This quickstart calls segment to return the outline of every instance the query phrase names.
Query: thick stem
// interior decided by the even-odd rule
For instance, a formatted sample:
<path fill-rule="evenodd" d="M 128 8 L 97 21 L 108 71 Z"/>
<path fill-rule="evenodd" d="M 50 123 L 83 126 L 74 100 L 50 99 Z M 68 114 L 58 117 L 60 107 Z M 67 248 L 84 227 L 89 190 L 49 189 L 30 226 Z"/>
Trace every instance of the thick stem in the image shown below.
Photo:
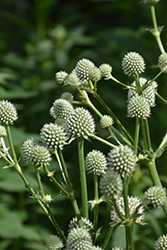
<path fill-rule="evenodd" d="M 107 246 L 111 237 L 113 230 L 114 227 L 110 227 L 107 234 L 103 244 L 102 247 L 102 249 L 106 250 L 105 249 Z"/>
<path fill-rule="evenodd" d="M 139 138 L 140 124 L 140 119 L 136 117 L 135 131 L 134 146 L 134 150 L 135 156 L 137 156 L 138 142 Z"/>
<path fill-rule="evenodd" d="M 94 228 L 95 234 L 96 234 L 98 221 L 98 209 L 99 205 L 97 202 L 94 208 Z M 98 201 L 98 175 L 94 174 L 94 200 L 97 201 Z M 95 243 L 96 237 L 96 235 L 95 235 L 94 243 Z"/>
<path fill-rule="evenodd" d="M 88 218 L 88 203 L 87 186 L 86 175 L 84 163 L 84 141 L 83 137 L 77 137 L 78 151 L 79 164 L 80 172 L 81 189 L 82 204 L 83 214 L 83 218 L 84 216 L 87 220 Z"/>

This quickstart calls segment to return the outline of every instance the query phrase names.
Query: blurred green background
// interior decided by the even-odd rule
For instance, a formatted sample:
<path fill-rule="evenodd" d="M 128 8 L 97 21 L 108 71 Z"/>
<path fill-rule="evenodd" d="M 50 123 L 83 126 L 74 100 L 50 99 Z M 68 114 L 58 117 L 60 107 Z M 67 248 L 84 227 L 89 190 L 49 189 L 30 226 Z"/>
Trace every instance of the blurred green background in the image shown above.
<path fill-rule="evenodd" d="M 81 1 L 71 0 L 60 1 L 48 0 L 19 0 L 15 1 L 6 0 L 0 2 L 0 99 L 7 99 L 14 103 L 18 110 L 19 118 L 12 129 L 12 133 L 16 149 L 19 157 L 22 143 L 29 137 L 38 138 L 41 127 L 48 122 L 54 122 L 49 114 L 49 110 L 54 100 L 66 91 L 72 91 L 75 97 L 76 93 L 74 89 L 60 86 L 55 80 L 55 73 L 60 70 L 71 72 L 78 60 L 84 58 L 91 59 L 98 67 L 103 63 L 109 63 L 113 68 L 113 75 L 121 81 L 131 83 L 133 79 L 127 77 L 122 73 L 121 64 L 123 56 L 128 52 L 135 51 L 139 53 L 144 57 L 147 66 L 144 76 L 150 79 L 158 73 L 158 69 L 154 67 L 157 63 L 160 52 L 154 38 L 146 29 L 152 27 L 151 15 L 148 7 L 136 0 L 129 0 L 125 1 L 115 0 L 106 1 L 100 0 Z M 34 199 L 28 199 L 29 195 L 21 181 L 13 169 L 2 170 L 4 162 L 1 162 L 0 177 L 0 249 L 14 250 L 23 249 L 46 249 L 45 242 L 49 235 L 56 233 Z M 98 92 L 122 122 L 132 136 L 134 132 L 134 121 L 126 117 L 127 93 L 122 87 L 111 81 L 100 81 L 98 85 Z M 161 209 L 154 210 L 146 214 L 147 226 L 135 227 L 135 239 L 136 245 L 135 250 L 153 249 L 155 240 L 160 234 L 165 233 L 164 216 Z M 74 215 L 70 204 L 48 181 L 46 177 L 42 175 L 46 193 L 53 195 L 54 200 L 51 207 L 62 229 L 67 233 L 67 227 L 70 220 Z M 157 99 L 157 105 L 152 110 L 152 115 L 149 120 L 153 146 L 153 150 L 159 145 L 167 127 L 167 116 L 166 105 Z M 64 149 L 64 153 L 70 173 L 71 178 L 74 182 L 74 189 L 78 184 L 78 172 L 75 153 L 77 144 L 73 142 L 71 146 Z M 165 47 L 167 43 L 167 20 L 166 16 L 167 0 L 162 0 L 156 6 L 158 25 L 163 26 L 162 39 Z M 142 196 L 143 190 L 151 184 L 147 171 L 144 167 L 142 176 L 136 177 L 131 194 Z M 101 235 L 99 239 L 99 245 L 104 238 L 109 222 L 109 206 L 101 205 L 99 227 L 103 226 Z M 157 162 L 160 175 L 164 185 L 167 186 L 167 151 Z M 117 228 L 107 249 L 111 249 L 111 246 L 118 245 L 124 247 L 124 238 L 122 229 Z M 167 99 L 167 75 L 163 74 L 158 80 L 158 89 L 160 94 Z M 32 186 L 37 189 L 33 167 L 23 164 L 24 172 Z M 86 142 L 86 152 L 95 148 L 102 150 L 106 155 L 109 148 L 100 145 L 90 145 Z M 58 178 L 61 179 L 56 161 L 52 161 L 50 169 L 56 169 Z M 89 188 L 92 189 L 92 178 L 88 176 Z M 100 111 L 105 111 L 95 102 Z M 94 198 L 90 190 L 90 200 Z M 75 195 L 80 199 L 78 190 Z M 104 137 L 108 134 L 100 134 Z"/>

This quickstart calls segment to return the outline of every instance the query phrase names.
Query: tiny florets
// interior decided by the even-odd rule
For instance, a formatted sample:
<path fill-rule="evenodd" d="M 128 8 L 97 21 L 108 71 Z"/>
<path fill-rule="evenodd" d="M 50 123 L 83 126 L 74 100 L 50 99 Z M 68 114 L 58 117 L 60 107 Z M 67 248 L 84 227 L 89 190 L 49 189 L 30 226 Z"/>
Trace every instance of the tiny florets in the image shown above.
<path fill-rule="evenodd" d="M 60 99 L 64 99 L 70 102 L 73 101 L 74 97 L 73 96 L 70 92 L 64 92 L 64 94 L 63 92 L 60 98 Z"/>
<path fill-rule="evenodd" d="M 93 245 L 90 234 L 88 232 L 86 229 L 77 227 L 78 228 L 73 228 L 68 235 L 66 245 L 66 250 L 88 250 L 92 249 Z"/>
<path fill-rule="evenodd" d="M 6 128 L 5 127 L 0 125 L 0 137 L 5 137 L 7 135 L 6 130 Z"/>
<path fill-rule="evenodd" d="M 48 249 L 49 250 L 57 250 L 63 248 L 64 246 L 61 239 L 56 235 L 50 235 L 46 243 L 46 245 Z"/>
<path fill-rule="evenodd" d="M 76 65 L 75 68 L 76 75 L 77 75 L 81 82 L 83 82 L 83 84 L 89 80 L 90 80 L 89 74 L 89 70 L 94 67 L 95 67 L 95 64 L 91 61 L 88 59 L 82 58 L 84 59 L 79 60 Z"/>
<path fill-rule="evenodd" d="M 106 158 L 104 154 L 101 152 L 97 150 L 93 150 L 87 154 L 85 161 L 85 168 L 88 173 L 92 173 L 98 175 L 105 173 L 106 168 L 107 164 Z"/>
<path fill-rule="evenodd" d="M 101 78 L 101 74 L 100 70 L 96 67 L 94 67 L 90 68 L 90 70 L 88 72 L 90 80 L 94 81 L 95 82 L 99 81 Z"/>
<path fill-rule="evenodd" d="M 87 138 L 93 134 L 94 134 L 95 130 L 95 125 L 94 120 L 92 116 L 89 111 L 83 108 L 84 107 L 79 107 L 72 111 L 68 117 L 66 123 L 66 128 L 65 130 L 69 139 L 74 139 L 81 136 L 87 139 Z"/>
<path fill-rule="evenodd" d="M 94 229 L 93 223 L 89 220 L 85 219 L 87 218 L 81 217 L 82 223 L 83 221 L 83 225 L 82 227 L 87 230 L 90 234 L 92 234 L 95 232 L 93 231 Z M 70 221 L 69 228 L 69 233 L 73 228 L 77 228 L 79 226 L 78 223 L 77 217 L 75 217 Z"/>
<path fill-rule="evenodd" d="M 138 75 L 142 73 L 143 71 L 144 73 L 145 67 L 145 63 L 143 57 L 138 53 L 134 52 L 131 52 L 127 53 L 124 57 L 122 61 L 122 68 L 125 75 L 132 76 Z"/>
<path fill-rule="evenodd" d="M 145 223 L 144 222 L 144 208 L 141 201 L 138 197 L 128 197 L 129 212 L 132 220 L 132 217 L 134 222 L 134 223 L 141 224 Z M 123 218 L 120 218 L 118 213 L 117 212 L 116 208 L 113 206 L 112 205 L 111 212 L 111 224 L 114 225 L 120 224 L 124 224 L 126 220 L 124 220 L 125 216 L 125 212 L 124 201 L 123 197 L 121 197 L 117 199 L 116 200 L 117 207 Z M 133 218 L 133 214 L 135 214 L 135 217 Z"/>
<path fill-rule="evenodd" d="M 146 118 L 150 116 L 151 112 L 149 103 L 146 98 L 140 95 L 141 96 L 135 96 L 130 99 L 128 103 L 127 109 L 127 113 L 128 117 L 134 118 L 132 117 L 142 118 Z"/>
<path fill-rule="evenodd" d="M 59 84 L 63 84 L 65 81 L 68 75 L 69 74 L 64 71 L 59 71 L 61 72 L 57 72 L 55 75 L 55 77 L 57 81 Z"/>
<path fill-rule="evenodd" d="M 108 64 L 104 63 L 99 67 L 100 73 L 101 71 L 101 76 L 105 78 L 105 80 L 107 80 L 111 78 L 112 67 Z"/>
<path fill-rule="evenodd" d="M 113 170 L 121 174 L 124 179 L 125 176 L 129 176 L 134 172 L 135 168 L 135 164 L 136 164 L 134 152 L 129 146 L 125 145 L 120 145 L 111 150 L 108 154 L 108 164 L 111 168 Z"/>
<path fill-rule="evenodd" d="M 122 194 L 123 186 L 122 180 L 120 176 L 121 175 L 116 172 L 111 170 L 112 169 L 107 169 L 106 173 L 101 177 L 100 182 L 100 190 L 101 194 L 105 196 L 108 199 L 113 198 L 111 197 L 117 198 Z"/>
<path fill-rule="evenodd" d="M 31 156 L 33 147 L 39 143 L 32 138 L 29 139 L 28 139 L 23 143 L 21 152 L 23 161 L 26 161 L 24 162 L 29 163 L 31 160 Z"/>
<path fill-rule="evenodd" d="M 75 72 L 75 70 L 73 70 L 73 72 L 69 74 L 66 80 L 66 84 L 68 85 L 68 84 L 73 86 L 77 86 L 82 84 L 81 83 L 80 80 Z"/>
<path fill-rule="evenodd" d="M 39 168 L 43 168 L 45 166 L 49 165 L 51 160 L 51 155 L 47 148 L 43 146 L 39 145 L 34 145 L 36 146 L 32 147 L 31 152 L 30 162 L 34 167 Z"/>
<path fill-rule="evenodd" d="M 159 56 L 159 57 L 158 61 L 160 69 L 167 73 L 167 52 L 163 53 Z"/>
<path fill-rule="evenodd" d="M 145 191 L 145 196 L 147 201 L 149 202 L 147 203 L 151 203 L 154 207 L 158 207 L 163 205 L 165 201 L 166 197 L 166 189 L 162 187 L 157 186 L 153 186 L 149 188 Z"/>
<path fill-rule="evenodd" d="M 165 236 L 164 234 L 158 238 L 155 243 L 155 249 L 158 250 L 166 250 L 167 248 L 167 233 Z"/>
<path fill-rule="evenodd" d="M 112 118 L 113 117 L 111 117 L 108 115 L 103 115 L 100 120 L 100 124 L 102 128 L 104 128 L 112 126 L 114 122 Z"/>
<path fill-rule="evenodd" d="M 13 124 L 14 121 L 18 119 L 17 111 L 15 107 L 12 103 L 7 100 L 4 100 L 0 101 L 0 123 L 1 123 L 6 125 Z"/>
<path fill-rule="evenodd" d="M 58 124 L 49 123 L 51 124 L 45 124 L 41 130 L 40 136 L 41 136 L 42 141 L 46 146 L 49 150 L 54 151 L 58 149 L 58 148 L 62 150 L 66 140 L 66 136 L 64 132 L 62 127 L 57 125 Z"/>
<path fill-rule="evenodd" d="M 72 112 L 73 108 L 72 104 L 68 101 L 64 99 L 58 99 L 54 101 L 53 105 L 50 110 L 50 115 L 55 119 L 59 118 L 66 119 L 67 119 L 68 115 Z"/>

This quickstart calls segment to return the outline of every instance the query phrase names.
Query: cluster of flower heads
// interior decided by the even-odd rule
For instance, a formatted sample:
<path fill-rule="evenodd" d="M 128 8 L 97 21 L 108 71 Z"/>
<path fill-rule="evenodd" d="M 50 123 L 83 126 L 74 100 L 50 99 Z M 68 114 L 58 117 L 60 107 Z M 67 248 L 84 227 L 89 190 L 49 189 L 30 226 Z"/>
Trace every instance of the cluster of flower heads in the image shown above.
<path fill-rule="evenodd" d="M 77 62 L 75 67 L 70 74 L 66 73 L 67 72 L 61 71 L 57 72 L 55 76 L 58 83 L 63 84 L 63 83 L 68 85 L 79 86 L 87 86 L 89 85 L 89 81 L 97 82 L 103 78 L 106 80 L 110 79 L 111 77 L 112 68 L 109 64 L 105 63 L 104 63 L 98 68 L 91 60 L 84 58 Z"/>

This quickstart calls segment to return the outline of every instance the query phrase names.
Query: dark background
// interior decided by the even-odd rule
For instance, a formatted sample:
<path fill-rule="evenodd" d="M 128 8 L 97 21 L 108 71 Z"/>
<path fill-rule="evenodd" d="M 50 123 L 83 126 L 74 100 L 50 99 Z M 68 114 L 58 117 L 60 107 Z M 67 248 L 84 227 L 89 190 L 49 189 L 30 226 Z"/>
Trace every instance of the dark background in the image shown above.
<path fill-rule="evenodd" d="M 12 129 L 12 133 L 16 149 L 19 157 L 22 143 L 29 137 L 37 138 L 41 128 L 45 123 L 53 121 L 49 114 L 49 110 L 55 99 L 60 97 L 63 92 L 71 91 L 74 95 L 78 95 L 73 88 L 60 86 L 54 79 L 57 71 L 64 70 L 70 73 L 79 59 L 86 58 L 91 59 L 98 67 L 103 63 L 109 63 L 113 68 L 113 76 L 126 83 L 134 81 L 123 74 L 121 66 L 122 58 L 127 52 L 135 51 L 141 54 L 146 62 L 146 71 L 142 76 L 151 79 L 158 73 L 158 69 L 154 67 L 157 63 L 160 52 L 153 36 L 146 29 L 152 27 L 150 8 L 136 0 L 121 1 L 117 0 L 103 1 L 98 0 L 86 1 L 72 1 L 36 0 L 32 1 L 24 0 L 11 1 L 7 0 L 0 2 L 0 99 L 8 99 L 18 108 L 19 118 Z M 2 170 L 1 166 L 0 175 L 0 249 L 45 249 L 45 241 L 50 234 L 57 234 L 33 199 L 27 199 L 28 195 L 23 184 L 13 169 Z M 134 120 L 126 117 L 127 93 L 122 87 L 111 81 L 100 81 L 98 85 L 98 92 L 105 101 L 122 122 L 132 136 L 134 132 Z M 155 240 L 160 234 L 165 233 L 164 218 L 161 209 L 154 209 L 151 214 L 146 214 L 147 222 L 146 226 L 135 227 L 135 234 L 136 250 L 153 249 Z M 62 229 L 67 233 L 67 226 L 73 215 L 70 202 L 65 200 L 63 196 L 59 196 L 59 192 L 48 181 L 44 175 L 43 180 L 46 192 L 53 196 L 54 201 L 51 207 Z M 157 148 L 166 132 L 167 124 L 167 118 L 166 105 L 157 99 L 157 105 L 152 110 L 152 115 L 149 120 L 153 149 Z M 78 169 L 76 159 L 76 144 L 74 141 L 70 147 L 64 149 L 65 157 L 75 188 L 78 184 Z M 156 6 L 158 25 L 164 27 L 162 34 L 162 40 L 165 48 L 167 41 L 167 20 L 166 15 L 167 1 L 162 0 Z M 136 179 L 130 194 L 142 196 L 143 190 L 151 184 L 147 171 L 144 167 L 140 177 Z M 109 208 L 102 204 L 100 211 L 99 228 L 103 225 L 102 234 L 99 239 L 99 245 L 103 239 L 107 230 L 109 221 Z M 167 183 L 166 173 L 167 152 L 157 162 L 160 175 L 165 187 Z M 124 246 L 122 229 L 117 228 L 107 250 L 116 245 Z M 167 77 L 164 73 L 158 80 L 158 89 L 160 94 L 167 99 Z M 32 166 L 27 166 L 23 163 L 25 175 L 34 188 L 38 188 Z M 61 179 L 56 161 L 52 161 L 51 168 L 57 169 L 57 177 Z M 101 149 L 106 155 L 109 149 L 97 144 L 93 146 Z M 92 177 L 88 176 L 89 189 L 92 188 Z M 86 152 L 92 150 L 92 145 L 86 144 Z M 105 111 L 92 99 L 101 112 Z M 79 199 L 80 193 L 76 190 L 76 195 Z M 108 134 L 100 134 L 106 137 Z M 92 194 L 90 190 L 90 199 Z"/>

